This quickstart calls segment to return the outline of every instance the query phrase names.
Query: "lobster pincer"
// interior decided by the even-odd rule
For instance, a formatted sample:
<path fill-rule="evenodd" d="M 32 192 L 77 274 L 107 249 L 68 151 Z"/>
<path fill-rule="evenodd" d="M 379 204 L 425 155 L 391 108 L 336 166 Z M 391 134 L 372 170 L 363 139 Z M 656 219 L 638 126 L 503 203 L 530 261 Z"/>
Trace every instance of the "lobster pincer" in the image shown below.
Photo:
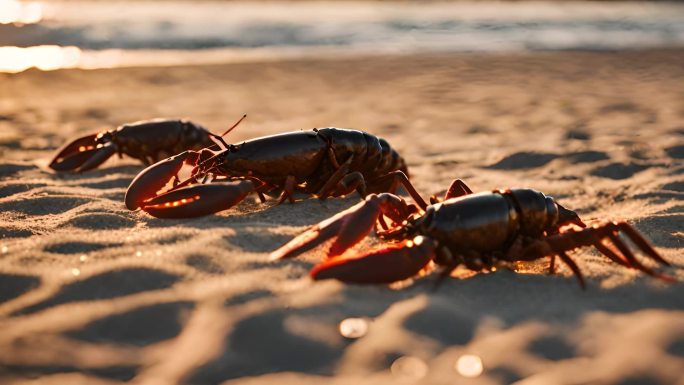
<path fill-rule="evenodd" d="M 189 218 L 207 215 L 220 210 L 226 210 L 240 202 L 250 193 L 256 192 L 254 182 L 247 180 L 233 180 L 197 185 L 190 185 L 161 194 L 145 201 L 140 207 L 152 216 L 159 218 Z"/>
<path fill-rule="evenodd" d="M 196 179 L 199 175 L 192 176 L 182 183 L 178 183 L 178 174 L 185 164 L 195 165 L 198 161 L 214 154 L 210 150 L 206 149 L 201 151 L 187 151 L 161 161 L 143 170 L 132 182 L 125 195 L 125 206 L 131 210 L 139 208 L 157 218 L 188 218 L 206 215 L 229 208 L 240 202 L 251 192 L 261 193 L 256 188 L 258 184 L 248 179 L 227 179 L 215 180 L 211 183 L 203 184 Z M 168 183 L 172 183 L 172 187 L 166 191 L 159 193 Z"/>
<path fill-rule="evenodd" d="M 174 154 L 187 150 L 197 150 L 213 145 L 216 136 L 204 128 L 190 121 L 173 119 L 156 119 L 125 124 L 115 129 L 81 137 L 69 142 L 59 149 L 48 165 L 53 170 L 57 172 L 82 172 L 96 168 L 116 153 L 121 157 L 125 154 L 133 158 L 138 159 L 144 164 L 149 165 Z"/>

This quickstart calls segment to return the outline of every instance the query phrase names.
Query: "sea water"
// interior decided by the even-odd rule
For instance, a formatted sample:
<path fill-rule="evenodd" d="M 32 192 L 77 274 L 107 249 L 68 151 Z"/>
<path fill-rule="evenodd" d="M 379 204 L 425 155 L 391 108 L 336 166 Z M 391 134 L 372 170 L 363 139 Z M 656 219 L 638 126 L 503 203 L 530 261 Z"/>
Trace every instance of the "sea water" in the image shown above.
<path fill-rule="evenodd" d="M 95 68 L 140 65 L 173 65 L 309 57 L 336 57 L 353 55 L 552 50 L 625 50 L 684 46 L 684 4 L 663 2 L 650 3 L 592 2 L 375 2 L 330 2 L 136 1 L 62 1 L 20 2 L 16 0 L 0 0 L 0 38 L 0 71 L 16 72 L 31 66 L 47 69 L 70 67 Z"/>

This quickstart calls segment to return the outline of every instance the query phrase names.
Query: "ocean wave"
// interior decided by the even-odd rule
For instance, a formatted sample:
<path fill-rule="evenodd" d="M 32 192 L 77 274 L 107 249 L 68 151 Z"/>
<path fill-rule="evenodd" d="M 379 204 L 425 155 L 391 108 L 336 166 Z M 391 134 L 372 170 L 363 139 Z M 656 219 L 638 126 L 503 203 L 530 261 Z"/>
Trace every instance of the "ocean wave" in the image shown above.
<path fill-rule="evenodd" d="M 38 24 L 22 25 L 0 25 L 0 46 L 28 46 L 45 45 L 74 46 L 87 50 L 124 49 L 170 49 L 191 50 L 215 48 L 320 47 L 342 47 L 410 52 L 423 50 L 446 51 L 609 49 L 613 50 L 684 45 L 684 5 L 667 3 L 636 7 L 632 4 L 614 3 L 607 5 L 590 3 L 568 6 L 555 6 L 545 3 L 499 3 L 498 8 L 486 3 L 451 5 L 438 3 L 425 5 L 406 4 L 389 6 L 383 3 L 351 3 L 344 6 L 268 3 L 262 6 L 236 3 L 134 2 L 117 2 L 113 5 L 101 2 L 49 3 L 47 19 Z M 124 5 L 120 12 L 111 8 Z"/>

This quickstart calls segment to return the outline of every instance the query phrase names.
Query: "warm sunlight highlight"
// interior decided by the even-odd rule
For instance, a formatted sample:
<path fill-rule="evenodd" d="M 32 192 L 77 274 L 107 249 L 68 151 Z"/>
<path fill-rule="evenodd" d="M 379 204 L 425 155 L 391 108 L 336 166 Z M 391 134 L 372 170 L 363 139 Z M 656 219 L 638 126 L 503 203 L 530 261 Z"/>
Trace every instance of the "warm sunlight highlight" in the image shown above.
<path fill-rule="evenodd" d="M 482 374 L 484 369 L 482 361 L 480 357 L 476 355 L 469 354 L 465 354 L 460 357 L 457 362 L 455 366 L 458 373 L 465 377 L 472 378 L 477 377 Z"/>
<path fill-rule="evenodd" d="M 22 2 L 15 0 L 0 0 L 0 24 L 8 24 L 12 23 L 21 24 L 31 24 L 40 22 L 43 17 L 43 8 L 42 4 L 35 2 Z"/>
<path fill-rule="evenodd" d="M 0 47 L 0 72 L 8 72 L 15 73 L 23 71 L 33 67 L 46 71 L 64 68 L 73 68 L 79 65 L 81 57 L 81 50 L 77 47 L 68 46 L 64 47 L 49 45 L 23 48 L 19 47 Z"/>
<path fill-rule="evenodd" d="M 351 339 L 355 339 L 363 337 L 367 333 L 368 329 L 368 323 L 365 319 L 361 318 L 348 318 L 339 323 L 339 331 L 341 335 L 347 338 Z"/>

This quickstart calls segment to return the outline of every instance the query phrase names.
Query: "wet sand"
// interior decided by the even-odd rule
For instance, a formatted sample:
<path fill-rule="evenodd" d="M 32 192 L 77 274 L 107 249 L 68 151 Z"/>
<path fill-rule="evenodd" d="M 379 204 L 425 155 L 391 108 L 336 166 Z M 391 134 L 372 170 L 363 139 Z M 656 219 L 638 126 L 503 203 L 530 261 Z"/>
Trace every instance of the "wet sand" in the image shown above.
<path fill-rule="evenodd" d="M 5 384 L 217 384 L 248 383 L 312 384 L 451 383 L 494 384 L 684 384 L 684 284 L 669 285 L 610 262 L 590 248 L 572 253 L 589 282 L 584 292 L 564 265 L 554 277 L 545 275 L 548 260 L 518 266 L 518 273 L 505 270 L 448 280 L 434 292 L 435 273 L 400 287 L 344 285 L 336 282 L 313 283 L 306 274 L 324 253 L 321 248 L 295 261 L 268 262 L 267 254 L 306 228 L 358 202 L 358 196 L 327 200 L 305 199 L 292 205 L 261 204 L 251 197 L 230 211 L 194 220 L 158 220 L 140 212 L 127 211 L 122 202 L 127 185 L 142 167 L 131 159 L 111 160 L 98 170 L 78 175 L 52 175 L 34 166 L 70 138 L 136 120 L 160 117 L 184 117 L 220 132 L 246 112 L 248 119 L 228 137 L 232 141 L 292 130 L 331 126 L 359 128 L 385 138 L 407 159 L 414 184 L 424 196 L 443 193 L 453 178 L 462 178 L 477 192 L 502 187 L 532 187 L 553 196 L 586 219 L 625 219 L 633 223 L 675 267 L 660 270 L 683 281 L 684 164 L 684 50 L 616 53 L 546 53 L 486 55 L 398 56 L 202 66 L 0 74 L 0 383 Z M 347 317 L 365 317 L 370 324 L 366 336 L 348 341 L 338 333 L 338 323 Z M 485 367 L 482 376 L 466 380 L 453 367 L 462 353 L 480 356 Z M 401 356 L 418 357 L 426 366 L 393 375 L 389 366 Z"/>

